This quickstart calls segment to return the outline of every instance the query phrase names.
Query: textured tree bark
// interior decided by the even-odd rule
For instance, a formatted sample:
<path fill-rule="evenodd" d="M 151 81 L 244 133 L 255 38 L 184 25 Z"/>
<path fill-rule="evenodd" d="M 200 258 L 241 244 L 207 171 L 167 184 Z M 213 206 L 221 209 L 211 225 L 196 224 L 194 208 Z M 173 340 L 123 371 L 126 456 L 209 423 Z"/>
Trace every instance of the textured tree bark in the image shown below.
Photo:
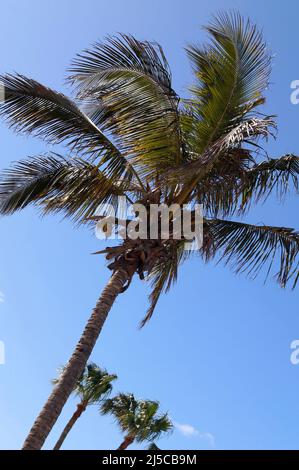
<path fill-rule="evenodd" d="M 68 434 L 78 419 L 81 415 L 86 409 L 87 404 L 83 403 L 79 403 L 77 406 L 77 410 L 75 411 L 63 430 L 60 436 L 53 449 L 54 450 L 59 450 L 61 447 Z"/>
<path fill-rule="evenodd" d="M 123 288 L 129 279 L 129 275 L 125 269 L 120 268 L 114 272 L 102 293 L 89 319 L 81 337 L 58 383 L 54 389 L 33 425 L 23 445 L 23 450 L 40 450 L 43 444 L 54 425 L 66 402 L 72 392 L 79 377 L 83 371 L 104 324 L 110 310 L 118 294 L 122 292 Z"/>
<path fill-rule="evenodd" d="M 121 444 L 116 450 L 126 450 L 129 445 L 131 445 L 134 441 L 134 437 L 130 436 L 126 436 L 124 440 Z"/>

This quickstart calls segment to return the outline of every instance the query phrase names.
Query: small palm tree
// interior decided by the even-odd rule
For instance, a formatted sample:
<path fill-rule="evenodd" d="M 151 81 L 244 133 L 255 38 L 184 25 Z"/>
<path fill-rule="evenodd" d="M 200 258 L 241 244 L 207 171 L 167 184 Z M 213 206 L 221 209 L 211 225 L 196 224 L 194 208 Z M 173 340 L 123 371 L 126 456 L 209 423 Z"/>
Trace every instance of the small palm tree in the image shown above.
<path fill-rule="evenodd" d="M 162 450 L 154 443 L 156 442 L 151 442 L 153 443 L 150 443 L 147 449 L 148 450 L 153 451 Z"/>
<path fill-rule="evenodd" d="M 89 405 L 100 404 L 112 390 L 112 383 L 117 377 L 115 374 L 111 375 L 105 370 L 100 368 L 96 364 L 92 363 L 85 368 L 84 372 L 77 382 L 74 392 L 80 399 L 76 410 L 66 425 L 54 447 L 54 450 L 59 450 L 61 447 L 68 434 L 78 419 Z M 59 378 L 53 380 L 53 384 L 56 385 L 59 383 Z M 64 368 L 62 368 L 60 373 L 63 373 Z"/>
<path fill-rule="evenodd" d="M 172 424 L 167 414 L 158 415 L 159 403 L 155 401 L 143 400 L 136 400 L 133 394 L 127 394 L 121 393 L 114 398 L 105 400 L 101 408 L 102 414 L 109 414 L 113 415 L 125 437 L 123 441 L 117 450 L 124 450 L 135 441 L 140 442 L 149 441 L 151 442 L 160 437 L 164 433 L 170 432 L 172 428 Z"/>
<path fill-rule="evenodd" d="M 245 223 L 234 219 L 246 213 L 253 203 L 262 202 L 273 192 L 280 201 L 291 188 L 298 192 L 299 157 L 292 154 L 270 159 L 262 144 L 276 129 L 274 117 L 262 115 L 257 108 L 265 102 L 264 91 L 269 82 L 270 56 L 261 35 L 250 21 L 244 21 L 239 14 L 223 14 L 214 19 L 206 29 L 212 40 L 206 46 L 191 45 L 186 49 L 194 69 L 194 81 L 187 99 L 180 99 L 172 87 L 171 73 L 162 48 L 155 43 L 140 41 L 129 35 L 111 37 L 78 56 L 73 63 L 69 79 L 75 90 L 77 103 L 29 78 L 19 75 L 6 75 L 1 78 L 6 100 L 0 105 L 0 112 L 17 132 L 39 136 L 50 143 L 65 143 L 71 153 L 63 157 L 53 153 L 22 160 L 3 172 L 0 179 L 0 214 L 11 214 L 32 204 L 44 213 L 61 212 L 78 222 L 90 224 L 99 206 L 105 207 L 108 203 L 118 207 L 118 196 L 124 197 L 128 203 L 140 203 L 148 209 L 153 204 L 178 205 L 182 212 L 184 205 L 204 204 L 203 245 L 199 253 L 203 261 L 218 256 L 237 271 L 256 275 L 260 269 L 273 268 L 280 285 L 284 287 L 291 280 L 295 286 L 298 276 L 299 233 L 289 228 Z M 142 324 L 151 318 L 161 293 L 170 288 L 177 279 L 179 266 L 195 252 L 185 250 L 185 240 L 174 238 L 172 230 L 166 241 L 160 229 L 154 239 L 125 239 L 116 246 L 100 251 L 106 255 L 112 275 L 97 303 L 77 345 L 58 383 L 34 423 L 24 444 L 23 449 L 40 449 L 55 423 L 84 368 L 115 300 L 129 285 L 135 274 L 152 282 L 149 308 Z"/>

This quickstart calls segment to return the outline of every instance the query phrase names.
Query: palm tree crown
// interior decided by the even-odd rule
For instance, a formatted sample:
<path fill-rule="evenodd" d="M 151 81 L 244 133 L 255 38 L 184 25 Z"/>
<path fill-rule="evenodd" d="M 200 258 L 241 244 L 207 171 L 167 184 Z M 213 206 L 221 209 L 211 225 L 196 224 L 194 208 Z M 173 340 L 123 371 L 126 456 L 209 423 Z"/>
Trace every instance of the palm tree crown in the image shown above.
<path fill-rule="evenodd" d="M 80 399 L 81 404 L 85 404 L 85 407 L 94 404 L 98 404 L 102 402 L 112 391 L 112 382 L 117 379 L 117 375 L 113 374 L 109 374 L 106 370 L 101 368 L 93 363 L 89 363 L 86 367 L 84 371 L 78 380 L 75 387 L 74 392 Z M 55 385 L 59 383 L 59 377 L 51 381 Z M 64 368 L 62 368 L 59 375 L 61 376 L 64 372 Z"/>
<path fill-rule="evenodd" d="M 101 407 L 102 414 L 112 414 L 116 420 L 121 430 L 127 435 L 126 439 L 131 443 L 136 440 L 138 442 L 149 441 L 153 441 L 161 436 L 161 434 L 169 432 L 172 428 L 172 423 L 168 417 L 167 413 L 158 415 L 159 403 L 155 401 L 145 400 L 136 400 L 133 394 L 127 394 L 121 393 L 114 398 L 105 400 Z"/>
<path fill-rule="evenodd" d="M 206 29 L 212 40 L 206 46 L 191 45 L 186 48 L 194 70 L 194 79 L 189 98 L 180 100 L 172 87 L 170 70 L 162 49 L 159 45 L 136 39 L 128 35 L 113 36 L 85 51 L 73 61 L 69 81 L 75 88 L 79 107 L 67 97 L 21 75 L 8 75 L 1 77 L 5 90 L 5 100 L 1 106 L 1 113 L 16 131 L 36 135 L 52 143 L 66 143 L 71 153 L 65 157 L 55 154 L 37 156 L 21 161 L 2 173 L 0 185 L 1 214 L 10 214 L 32 203 L 38 206 L 43 212 L 60 211 L 80 222 L 85 222 L 93 216 L 98 207 L 110 203 L 117 205 L 119 194 L 131 202 L 181 204 L 201 202 L 204 208 L 204 242 L 200 253 L 204 259 L 210 259 L 221 251 L 221 258 L 232 264 L 236 271 L 246 271 L 254 276 L 267 262 L 272 267 L 274 254 L 278 253 L 277 278 L 283 287 L 292 278 L 295 284 L 298 278 L 299 233 L 287 228 L 252 225 L 225 219 L 230 215 L 243 215 L 253 202 L 263 201 L 274 190 L 281 199 L 291 186 L 298 192 L 299 158 L 291 153 L 276 159 L 266 157 L 261 142 L 274 134 L 276 127 L 274 117 L 261 115 L 256 109 L 264 102 L 263 92 L 267 86 L 270 68 L 270 56 L 257 28 L 237 14 L 221 14 Z M 179 265 L 192 254 L 183 249 L 182 241 L 160 240 L 124 242 L 121 248 L 106 250 L 111 269 L 124 264 L 133 266 L 130 272 L 148 273 L 153 285 L 150 308 L 144 321 L 150 318 L 161 292 L 168 289 L 176 279 Z"/>

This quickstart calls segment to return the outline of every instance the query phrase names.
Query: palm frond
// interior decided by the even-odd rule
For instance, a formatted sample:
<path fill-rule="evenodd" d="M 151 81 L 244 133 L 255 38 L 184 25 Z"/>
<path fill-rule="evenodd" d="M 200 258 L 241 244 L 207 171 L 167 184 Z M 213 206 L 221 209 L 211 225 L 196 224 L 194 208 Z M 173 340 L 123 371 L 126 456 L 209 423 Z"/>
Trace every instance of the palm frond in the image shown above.
<path fill-rule="evenodd" d="M 139 412 L 136 416 L 136 420 L 135 421 L 137 430 L 136 439 L 137 442 L 142 442 L 146 440 L 151 441 L 157 440 L 164 433 L 169 433 L 173 427 L 172 423 L 169 418 L 167 413 L 161 414 L 158 413 L 159 406 L 159 402 L 156 402 L 148 400 L 139 400 Z"/>
<path fill-rule="evenodd" d="M 251 159 L 249 151 L 241 148 L 241 143 L 254 143 L 257 139 L 262 138 L 267 139 L 270 135 L 274 135 L 272 131 L 276 129 L 276 124 L 272 117 L 271 116 L 263 118 L 254 118 L 245 121 L 239 124 L 212 144 L 206 151 L 199 155 L 192 152 L 187 153 L 188 157 L 187 161 L 180 165 L 165 172 L 161 178 L 163 182 L 167 181 L 179 183 L 185 183 L 190 187 L 190 179 L 195 177 L 197 183 L 207 175 L 209 176 L 212 170 L 220 176 L 226 176 L 229 170 L 228 176 L 233 175 L 234 170 L 239 173 L 240 167 L 240 161 L 234 167 L 229 163 L 234 163 L 232 158 L 233 154 L 245 156 L 250 161 Z"/>
<path fill-rule="evenodd" d="M 296 284 L 298 279 L 299 273 L 298 269 L 299 265 L 299 233 L 290 228 L 266 226 L 260 226 L 232 221 L 216 219 L 205 219 L 204 226 L 204 239 L 203 252 L 206 260 L 220 252 L 220 259 L 232 266 L 236 273 L 245 272 L 254 277 L 255 277 L 262 268 L 268 264 L 268 275 L 276 260 L 278 265 L 277 280 L 283 288 L 291 278 L 293 280 L 293 288 Z"/>
<path fill-rule="evenodd" d="M 262 94 L 268 83 L 268 78 L 270 70 L 270 58 L 261 35 L 249 20 L 245 22 L 239 14 L 230 14 L 224 13 L 218 15 L 205 29 L 210 34 L 211 40 L 210 44 L 202 48 L 197 46 L 188 46 L 187 51 L 188 55 L 192 62 L 197 82 L 192 88 L 193 98 L 190 102 L 198 118 L 193 129 L 193 145 L 197 152 L 201 153 L 210 145 L 239 124 L 245 119 L 247 119 L 253 108 L 263 102 Z"/>
<path fill-rule="evenodd" d="M 39 205 L 44 213 L 52 211 L 62 211 L 76 220 L 83 221 L 94 214 L 99 205 L 105 203 L 117 204 L 117 196 L 124 195 L 124 191 L 128 188 L 130 183 L 125 180 L 110 180 L 93 164 L 80 158 L 66 159 L 56 154 L 49 154 L 20 161 L 10 168 L 1 172 L 0 177 L 0 214 L 10 214 L 25 207 L 29 204 Z"/>
<path fill-rule="evenodd" d="M 103 415 L 111 414 L 114 418 L 123 432 L 135 430 L 135 424 L 134 420 L 136 411 L 138 408 L 138 400 L 136 400 L 133 394 L 123 393 L 119 393 L 118 395 L 112 398 L 109 398 L 101 404 L 100 410 Z"/>
<path fill-rule="evenodd" d="M 272 158 L 255 165 L 246 171 L 241 175 L 239 187 L 239 195 L 241 195 L 241 211 L 243 212 L 248 206 L 253 199 L 257 202 L 265 200 L 274 191 L 279 200 L 282 200 L 288 191 L 292 188 L 298 193 L 299 187 L 299 157 L 292 154 L 288 154 L 276 159 Z"/>
<path fill-rule="evenodd" d="M 178 269 L 182 262 L 186 260 L 190 255 L 190 251 L 185 249 L 185 240 L 179 240 L 174 243 L 170 243 L 168 247 L 164 248 L 169 252 L 162 259 L 158 259 L 156 263 L 148 277 L 148 279 L 151 283 L 152 291 L 149 297 L 150 305 L 143 320 L 141 321 L 139 326 L 141 328 L 151 319 L 159 299 L 163 292 L 167 292 L 176 281 L 178 274 Z"/>
<path fill-rule="evenodd" d="M 158 168 L 170 166 L 180 161 L 180 132 L 178 114 L 178 99 L 171 86 L 171 77 L 168 65 L 162 49 L 158 44 L 145 41 L 140 41 L 129 35 L 122 34 L 118 36 L 108 37 L 104 43 L 97 42 L 91 49 L 82 52 L 73 62 L 70 79 L 77 87 L 79 92 L 78 96 L 90 100 L 89 108 L 96 123 L 112 133 L 119 148 L 139 166 L 143 176 L 149 177 L 156 173 Z"/>
<path fill-rule="evenodd" d="M 267 85 L 270 68 L 270 59 L 261 35 L 249 20 L 245 23 L 239 14 L 224 14 L 219 15 L 206 29 L 211 37 L 211 43 L 203 48 L 196 46 L 188 46 L 187 51 L 192 63 L 197 81 L 192 88 L 193 98 L 188 101 L 186 109 L 181 116 L 182 137 L 187 141 L 186 146 L 188 152 L 197 155 L 198 165 L 206 175 L 213 165 L 220 157 L 224 146 L 236 145 L 240 137 L 243 141 L 244 132 L 257 133 L 254 125 L 242 127 L 243 122 L 256 118 L 251 111 L 264 101 L 262 94 Z M 179 202 L 183 203 L 203 175 L 199 173 L 192 176 L 179 196 Z"/>
<path fill-rule="evenodd" d="M 156 84 L 167 94 L 172 95 L 173 91 L 171 87 L 171 73 L 165 56 L 163 50 L 159 44 L 146 41 L 139 41 L 131 35 L 121 34 L 117 36 L 108 36 L 105 43 L 97 42 L 94 44 L 92 49 L 85 50 L 74 59 L 70 70 L 71 74 L 69 80 L 73 82 L 83 82 L 81 85 L 84 90 L 98 89 L 105 84 L 109 87 L 114 85 L 109 79 L 114 77 L 118 70 L 128 72 L 128 76 L 135 73 L 137 77 L 143 75 L 145 79 L 153 81 Z"/>
<path fill-rule="evenodd" d="M 112 382 L 117 379 L 117 375 L 113 374 L 109 374 L 105 369 L 101 369 L 100 367 L 93 363 L 89 363 L 86 367 L 83 375 L 76 388 L 76 392 L 79 397 L 84 401 L 89 404 L 97 404 L 102 403 L 107 396 L 112 392 Z"/>
<path fill-rule="evenodd" d="M 111 142 L 107 139 L 90 119 L 68 98 L 64 95 L 44 86 L 36 81 L 19 74 L 13 75 L 10 74 L 0 77 L 1 82 L 4 86 L 5 98 L 1 105 L 0 110 L 1 114 L 9 123 L 13 129 L 19 132 L 31 134 L 32 133 L 42 138 L 51 143 L 60 143 L 68 139 L 70 147 L 75 147 L 77 151 L 82 150 L 89 152 L 100 151 L 104 149 L 116 152 L 116 150 Z"/>
<path fill-rule="evenodd" d="M 216 170 L 198 183 L 196 187 L 196 193 L 197 201 L 203 205 L 206 214 L 212 217 L 218 217 L 218 215 L 227 216 L 235 213 L 244 214 L 250 207 L 253 202 L 263 202 L 272 194 L 276 195 L 279 201 L 283 201 L 287 193 L 293 188 L 297 194 L 299 187 L 299 157 L 290 154 L 284 156 L 276 159 L 269 159 L 253 165 L 246 165 L 242 167 L 238 161 L 235 169 L 233 165 L 233 159 L 231 159 L 231 165 L 226 169 L 224 163 L 222 169 Z M 239 151 L 236 152 L 238 158 Z"/>
<path fill-rule="evenodd" d="M 20 133 L 32 134 L 41 138 L 52 144 L 66 143 L 72 150 L 93 158 L 102 159 L 111 165 L 114 174 L 118 177 L 124 174 L 132 174 L 132 169 L 125 158 L 114 145 L 97 126 L 74 102 L 64 95 L 44 86 L 36 81 L 19 74 L 11 75 L 0 76 L 0 81 L 4 87 L 4 100 L 0 105 L 0 115 L 4 117 L 12 129 Z"/>
<path fill-rule="evenodd" d="M 81 401 L 85 403 L 85 405 L 98 404 L 102 404 L 112 390 L 112 382 L 117 379 L 117 375 L 108 373 L 105 369 L 102 369 L 94 363 L 89 363 L 87 365 L 77 381 L 74 390 L 75 394 L 80 397 Z M 54 386 L 58 384 L 67 366 L 63 366 L 59 368 L 57 377 L 51 381 Z"/>
<path fill-rule="evenodd" d="M 163 413 L 156 417 L 151 426 L 151 433 L 150 440 L 152 441 L 159 438 L 163 433 L 168 433 L 172 431 L 173 429 L 173 425 L 167 413 Z"/>

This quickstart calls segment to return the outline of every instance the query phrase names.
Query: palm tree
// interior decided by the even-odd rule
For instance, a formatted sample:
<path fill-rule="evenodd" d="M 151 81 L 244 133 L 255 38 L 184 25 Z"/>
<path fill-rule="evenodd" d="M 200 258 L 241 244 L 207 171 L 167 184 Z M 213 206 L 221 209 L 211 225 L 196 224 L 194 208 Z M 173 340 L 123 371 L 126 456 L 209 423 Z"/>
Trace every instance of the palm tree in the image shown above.
<path fill-rule="evenodd" d="M 80 402 L 77 404 L 77 408 L 63 430 L 59 438 L 54 447 L 54 450 L 59 450 L 61 447 L 68 434 L 78 419 L 89 405 L 100 404 L 112 390 L 112 386 L 111 382 L 117 378 L 116 374 L 110 375 L 107 371 L 102 369 L 95 364 L 92 363 L 87 365 L 83 373 L 77 382 L 74 391 L 76 395 L 80 398 Z M 56 385 L 59 383 L 59 377 L 53 380 L 53 384 Z M 64 368 L 61 368 L 60 375 L 64 372 Z"/>
<path fill-rule="evenodd" d="M 90 223 L 98 208 L 110 203 L 118 207 L 118 195 L 130 202 L 142 203 L 148 208 L 151 203 L 179 204 L 180 208 L 185 204 L 202 203 L 204 207 L 202 259 L 209 260 L 217 255 L 238 272 L 246 272 L 253 276 L 266 266 L 273 269 L 282 287 L 292 280 L 295 286 L 298 278 L 299 234 L 292 229 L 244 223 L 234 218 L 246 213 L 252 203 L 261 202 L 274 192 L 280 201 L 290 189 L 298 190 L 299 157 L 289 153 L 276 159 L 266 156 L 262 143 L 275 132 L 275 117 L 262 115 L 257 108 L 265 102 L 263 93 L 268 84 L 270 68 L 270 55 L 256 27 L 236 14 L 220 14 L 205 28 L 212 41 L 202 47 L 193 44 L 186 49 L 193 66 L 194 80 L 188 99 L 180 99 L 172 88 L 170 71 L 163 50 L 159 45 L 124 35 L 109 37 L 78 56 L 71 67 L 69 81 L 74 87 L 79 106 L 65 96 L 21 75 L 6 75 L 2 77 L 5 95 L 0 111 L 12 128 L 21 133 L 31 134 L 53 143 L 64 143 L 71 153 L 63 157 L 56 154 L 40 155 L 20 161 L 0 175 L 0 214 L 11 214 L 31 204 L 37 206 L 43 213 L 60 212 L 80 223 Z M 163 239 L 160 231 L 155 239 L 124 240 L 117 246 L 104 250 L 112 275 L 97 303 L 78 343 L 58 383 L 36 420 L 24 444 L 24 449 L 40 449 L 82 373 L 116 297 L 126 289 L 135 273 L 150 280 L 153 287 L 150 297 L 150 306 L 142 325 L 151 317 L 160 295 L 176 281 L 179 265 L 193 254 L 195 250 L 184 250 L 184 240 Z"/>
<path fill-rule="evenodd" d="M 159 403 L 155 401 L 145 400 L 136 400 L 133 394 L 127 394 L 121 393 L 114 398 L 105 400 L 101 407 L 102 414 L 109 414 L 113 415 L 125 437 L 123 441 L 117 450 L 124 450 L 135 441 L 140 443 L 146 441 L 152 441 L 160 437 L 162 433 L 168 433 L 172 428 L 172 424 L 166 413 L 162 415 L 158 415 Z"/>
<path fill-rule="evenodd" d="M 148 447 L 147 450 L 154 451 L 161 450 L 153 441 Z"/>

